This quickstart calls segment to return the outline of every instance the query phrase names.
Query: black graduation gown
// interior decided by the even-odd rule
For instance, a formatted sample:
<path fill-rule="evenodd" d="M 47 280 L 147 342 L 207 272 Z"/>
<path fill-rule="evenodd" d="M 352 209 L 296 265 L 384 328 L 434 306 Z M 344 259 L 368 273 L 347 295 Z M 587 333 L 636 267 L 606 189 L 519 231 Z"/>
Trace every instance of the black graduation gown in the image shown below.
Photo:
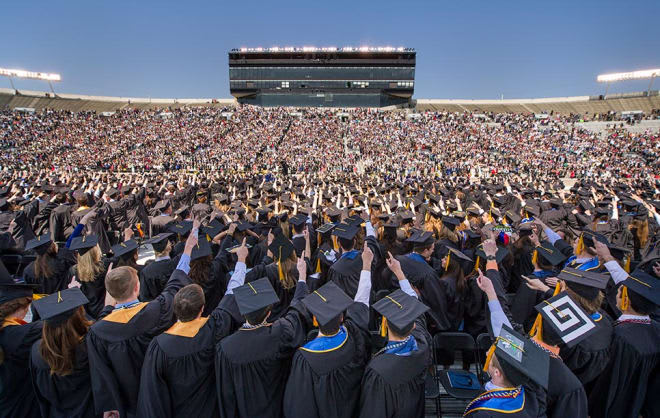
<path fill-rule="evenodd" d="M 72 206 L 67 204 L 62 204 L 53 209 L 50 215 L 49 221 L 51 237 L 54 241 L 59 242 L 66 241 L 66 237 L 70 235 L 73 230 L 73 227 L 71 221 L 71 214 Z"/>
<path fill-rule="evenodd" d="M 350 418 L 356 415 L 358 405 L 361 379 L 370 354 L 368 345 L 369 339 L 368 323 L 369 317 L 369 309 L 364 303 L 354 302 L 347 310 L 344 323 L 348 336 L 345 343 L 332 351 L 313 352 L 300 348 L 294 353 L 291 369 L 284 396 L 284 416 L 294 418 L 312 418 L 317 417 Z"/>
<path fill-rule="evenodd" d="M 166 232 L 168 227 L 175 222 L 175 218 L 164 214 L 152 217 L 151 222 L 152 236 L 158 235 L 158 234 Z"/>
<path fill-rule="evenodd" d="M 178 322 L 164 333 L 153 339 L 147 350 L 142 369 L 137 415 L 141 417 L 154 416 L 159 418 L 188 416 L 197 418 L 218 417 L 218 403 L 215 382 L 215 347 L 220 340 L 235 331 L 241 321 L 240 315 L 233 295 L 226 295 L 213 311 L 210 316 L 184 323 Z"/>
<path fill-rule="evenodd" d="M 596 324 L 596 330 L 590 337 L 583 340 L 571 348 L 564 346 L 560 346 L 560 355 L 566 365 L 585 386 L 599 376 L 607 366 L 613 334 L 613 329 L 612 322 L 608 315 L 603 311 L 599 310 L 602 317 Z"/>
<path fill-rule="evenodd" d="M 71 374 L 64 376 L 51 374 L 49 366 L 40 354 L 41 339 L 32 346 L 30 371 L 42 417 L 57 418 L 70 418 L 95 417 L 89 366 L 86 344 L 84 340 L 76 347 L 74 369 Z"/>
<path fill-rule="evenodd" d="M 42 334 L 42 321 L 21 325 L 9 325 L 0 329 L 0 346 L 4 354 L 4 360 L 0 365 L 0 417 L 22 418 L 27 417 L 41 417 L 39 407 L 36 401 L 36 396 L 31 381 L 29 369 L 29 361 L 31 348 L 34 342 L 40 339 Z"/>
<path fill-rule="evenodd" d="M 105 287 L 105 277 L 110 263 L 114 259 L 102 257 L 103 269 L 89 282 L 83 282 L 78 277 L 77 268 L 77 264 L 73 266 L 69 269 L 67 274 L 68 276 L 67 283 L 70 283 L 74 276 L 80 284 L 80 289 L 89 301 L 84 307 L 87 314 L 94 319 L 98 319 L 105 305 L 106 288 Z"/>
<path fill-rule="evenodd" d="M 178 263 L 179 257 L 175 259 L 167 259 L 153 262 L 147 265 L 139 273 L 140 287 L 139 300 L 145 302 L 151 301 L 159 295 L 165 287 L 173 271 L 175 270 Z"/>
<path fill-rule="evenodd" d="M 660 417 L 660 399 L 658 398 L 660 386 L 660 324 L 652 320 L 650 324 L 619 322 L 614 328 L 614 336 L 611 348 L 610 360 L 607 366 L 597 380 L 589 398 L 589 411 L 592 417 L 613 418 L 636 418 L 641 415 L 645 417 Z"/>
<path fill-rule="evenodd" d="M 298 281 L 293 304 L 285 315 L 271 324 L 251 329 L 242 328 L 218 343 L 215 366 L 220 416 L 224 418 L 233 418 L 238 417 L 249 418 L 256 417 L 265 418 L 282 416 L 282 402 L 291 359 L 295 349 L 305 342 L 309 320 L 307 312 L 299 300 L 308 294 L 307 284 Z"/>
<path fill-rule="evenodd" d="M 24 269 L 24 278 L 26 283 L 38 285 L 34 293 L 45 294 L 50 294 L 67 288 L 70 282 L 70 278 L 68 272 L 71 267 L 76 264 L 75 254 L 71 251 L 62 245 L 59 249 L 55 257 L 48 257 L 48 261 L 54 274 L 50 277 L 45 279 L 36 277 L 35 270 L 35 261 L 33 261 Z"/>
<path fill-rule="evenodd" d="M 328 279 L 331 280 L 345 292 L 349 297 L 354 298 L 358 287 L 360 274 L 362 267 L 361 250 L 352 260 L 348 257 L 338 257 L 338 259 L 330 268 L 328 274 Z M 372 266 L 377 264 L 380 259 L 380 247 L 376 239 L 368 235 L 365 239 L 374 256 Z"/>
<path fill-rule="evenodd" d="M 122 417 L 135 415 L 136 410 L 141 368 L 147 347 L 153 338 L 171 326 L 174 321 L 173 308 L 173 299 L 178 290 L 191 282 L 183 271 L 175 270 L 162 293 L 154 300 L 148 303 L 142 303 L 132 308 L 116 310 L 111 313 L 108 306 L 102 313 L 103 318 L 90 327 L 87 339 L 90 367 L 93 372 L 91 377 L 96 414 L 117 409 Z"/>
<path fill-rule="evenodd" d="M 416 327 L 412 333 L 417 343 L 418 349 L 407 356 L 401 356 L 385 353 L 377 354 L 368 364 L 362 380 L 362 389 L 360 397 L 360 417 L 377 417 L 381 418 L 408 417 L 424 417 L 425 403 L 424 389 L 427 370 L 431 363 L 431 338 L 426 330 L 424 316 L 416 319 Z"/>
<path fill-rule="evenodd" d="M 550 354 L 550 361 L 548 387 L 546 400 L 547 414 L 547 418 L 563 418 L 567 417 L 582 418 L 588 418 L 588 406 L 587 397 L 583 385 L 563 362 L 560 358 Z"/>

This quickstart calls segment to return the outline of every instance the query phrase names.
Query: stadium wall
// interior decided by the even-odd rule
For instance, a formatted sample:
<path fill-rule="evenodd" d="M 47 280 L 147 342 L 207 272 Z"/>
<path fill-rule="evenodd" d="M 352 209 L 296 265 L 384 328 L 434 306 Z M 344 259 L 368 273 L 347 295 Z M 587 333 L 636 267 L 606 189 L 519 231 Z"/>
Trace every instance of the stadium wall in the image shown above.
<path fill-rule="evenodd" d="M 604 97 L 600 96 L 581 96 L 531 99 L 475 100 L 447 99 L 448 100 L 422 99 L 413 100 L 413 104 L 418 111 L 484 112 L 507 113 L 505 112 L 530 113 L 586 114 L 629 111 L 640 110 L 648 114 L 654 109 L 660 109 L 660 97 L 657 90 L 649 92 L 617 94 Z M 146 109 L 176 108 L 190 106 L 224 107 L 237 105 L 236 99 L 213 99 L 209 98 L 195 99 L 161 99 L 59 94 L 55 96 L 51 93 L 0 88 L 0 109 L 31 108 L 37 110 L 46 109 L 75 111 L 95 111 L 99 112 L 120 110 L 125 108 Z"/>

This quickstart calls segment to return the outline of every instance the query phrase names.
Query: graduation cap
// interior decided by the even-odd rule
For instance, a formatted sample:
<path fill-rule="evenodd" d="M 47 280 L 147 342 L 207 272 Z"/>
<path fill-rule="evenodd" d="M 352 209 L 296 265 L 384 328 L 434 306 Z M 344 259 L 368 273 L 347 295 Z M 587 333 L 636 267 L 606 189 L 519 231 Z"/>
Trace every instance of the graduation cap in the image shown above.
<path fill-rule="evenodd" d="M 407 223 L 412 222 L 414 218 L 414 214 L 410 211 L 404 211 L 399 214 L 403 223 Z"/>
<path fill-rule="evenodd" d="M 72 240 L 68 250 L 74 251 L 77 250 L 79 255 L 83 255 L 98 244 L 98 236 L 94 235 L 82 235 L 84 236 L 77 237 Z"/>
<path fill-rule="evenodd" d="M 253 226 L 250 222 L 244 221 L 238 223 L 236 228 L 239 232 L 243 232 L 245 231 L 253 228 Z"/>
<path fill-rule="evenodd" d="M 509 210 L 505 212 L 505 217 L 507 221 L 511 224 L 519 222 L 522 220 L 522 217 L 516 213 L 510 210 Z"/>
<path fill-rule="evenodd" d="M 76 309 L 90 302 L 79 287 L 71 287 L 57 292 L 34 301 L 33 305 L 41 319 L 45 320 L 48 324 L 52 325 L 61 323 L 65 321 L 74 313 Z"/>
<path fill-rule="evenodd" d="M 316 229 L 316 232 L 321 234 L 325 234 L 332 231 L 335 227 L 335 224 L 333 223 L 326 223 Z"/>
<path fill-rule="evenodd" d="M 508 381 L 517 386 L 524 384 L 529 380 L 533 381 L 547 390 L 549 373 L 549 354 L 530 340 L 515 331 L 506 325 L 503 325 L 499 335 L 494 343 L 488 351 L 483 371 L 487 371 L 493 355 L 497 357 L 501 368 Z"/>
<path fill-rule="evenodd" d="M 73 198 L 77 200 L 82 200 L 87 198 L 86 193 L 82 190 L 77 190 L 73 192 Z"/>
<path fill-rule="evenodd" d="M 384 297 L 373 305 L 374 310 L 381 314 L 388 322 L 400 330 L 405 329 L 414 323 L 416 319 L 430 309 L 429 307 L 418 301 L 418 299 L 407 294 L 400 289 Z M 385 336 L 386 324 L 384 319 L 383 321 L 380 335 Z"/>
<path fill-rule="evenodd" d="M 192 249 L 190 257 L 191 261 L 194 260 L 212 255 L 212 250 L 209 241 L 203 237 L 202 239 L 198 239 L 197 243 Z"/>
<path fill-rule="evenodd" d="M 191 230 L 193 226 L 193 222 L 192 221 L 188 221 L 187 220 L 181 222 L 177 224 L 173 224 L 168 227 L 168 231 L 183 236 L 189 233 Z"/>
<path fill-rule="evenodd" d="M 565 262 L 569 258 L 547 241 L 542 241 L 540 246 L 536 247 L 534 251 L 533 258 L 534 262 L 536 257 L 541 257 L 549 264 L 553 266 L 558 266 Z"/>
<path fill-rule="evenodd" d="M 534 217 L 539 217 L 540 215 L 540 208 L 534 205 L 526 205 L 523 209 L 526 215 L 526 218 L 530 218 L 530 215 Z"/>
<path fill-rule="evenodd" d="M 275 261 L 279 264 L 283 261 L 287 260 L 295 249 L 295 248 L 292 242 L 281 233 L 277 234 L 268 248 L 271 252 Z"/>
<path fill-rule="evenodd" d="M 449 230 L 454 231 L 457 226 L 462 222 L 458 219 L 452 216 L 445 216 L 443 217 L 442 218 L 442 222 Z"/>
<path fill-rule="evenodd" d="M 155 211 L 156 210 L 162 211 L 167 209 L 171 204 L 170 200 L 168 199 L 164 199 L 166 200 L 160 200 L 154 207 Z"/>
<path fill-rule="evenodd" d="M 629 290 L 639 295 L 658 306 L 660 306 L 660 279 L 657 279 L 649 274 L 640 269 L 638 269 L 629 274 L 628 278 L 621 283 L 626 287 L 624 287 L 626 294 L 624 299 L 627 299 L 627 291 Z"/>
<path fill-rule="evenodd" d="M 610 211 L 609 210 L 607 207 L 597 207 L 595 210 L 595 211 L 596 216 L 609 216 Z"/>
<path fill-rule="evenodd" d="M 480 244 L 476 249 L 474 253 L 477 259 L 474 265 L 479 266 L 481 259 L 488 259 L 483 249 L 483 244 Z M 503 247 L 498 247 L 495 257 L 498 264 L 502 262 L 502 260 L 510 253 L 507 249 Z"/>
<path fill-rule="evenodd" d="M 256 211 L 258 214 L 260 219 L 263 218 L 267 218 L 268 214 L 268 213 L 272 212 L 272 209 L 267 207 L 260 207 L 256 209 Z"/>
<path fill-rule="evenodd" d="M 326 215 L 332 220 L 336 219 L 338 221 L 341 216 L 342 212 L 342 210 L 334 208 L 330 208 L 326 210 Z"/>
<path fill-rule="evenodd" d="M 544 324 L 549 325 L 556 335 L 560 337 L 564 344 L 571 347 L 593 334 L 596 330 L 596 325 L 587 313 L 581 308 L 579 304 L 572 300 L 567 292 L 561 292 L 555 296 L 536 305 L 535 308 L 544 320 Z"/>
<path fill-rule="evenodd" d="M 323 326 L 343 312 L 353 303 L 353 300 L 340 288 L 333 282 L 329 282 L 323 286 L 302 299 L 302 302 L 315 317 L 319 325 Z"/>
<path fill-rule="evenodd" d="M 435 242 L 435 240 L 432 232 L 428 231 L 417 231 L 410 236 L 405 242 L 411 243 L 416 247 L 424 247 L 429 246 Z"/>
<path fill-rule="evenodd" d="M 307 215 L 301 214 L 297 214 L 289 219 L 289 223 L 295 226 L 300 226 L 306 223 L 308 219 Z"/>
<path fill-rule="evenodd" d="M 576 293 L 585 298 L 591 300 L 595 298 L 600 290 L 604 290 L 606 287 L 610 277 L 608 275 L 589 271 L 580 270 L 568 267 L 566 267 L 559 273 L 558 278 L 566 282 L 567 286 Z"/>
<path fill-rule="evenodd" d="M 106 193 L 109 197 L 113 198 L 117 196 L 119 192 L 118 190 L 114 188 L 110 188 Z"/>
<path fill-rule="evenodd" d="M 25 246 L 25 250 L 29 250 L 33 249 L 37 254 L 42 255 L 46 253 L 50 247 L 52 241 L 50 233 L 46 233 L 28 241 Z"/>
<path fill-rule="evenodd" d="M 155 252 L 162 252 L 167 246 L 168 238 L 174 234 L 171 233 L 161 233 L 154 236 L 145 242 L 147 244 L 151 244 Z"/>
<path fill-rule="evenodd" d="M 332 232 L 332 234 L 340 238 L 351 240 L 354 238 L 358 231 L 358 228 L 349 224 L 343 223 L 337 225 Z"/>
<path fill-rule="evenodd" d="M 481 212 L 479 208 L 472 206 L 470 207 L 468 207 L 466 211 L 468 215 L 475 216 L 480 216 L 481 214 Z"/>
<path fill-rule="evenodd" d="M 481 234 L 478 233 L 468 229 L 469 230 L 460 231 L 459 234 L 461 236 L 464 246 L 464 247 L 469 245 L 470 244 L 478 244 L 481 240 Z"/>
<path fill-rule="evenodd" d="M 262 278 L 255 281 L 249 282 L 242 286 L 237 287 L 233 290 L 240 314 L 244 316 L 279 302 L 279 299 L 268 278 Z"/>
<path fill-rule="evenodd" d="M 522 220 L 520 226 L 519 224 L 518 233 L 519 237 L 530 236 L 534 231 L 534 224 L 531 222 L 522 222 Z M 527 218 L 525 219 L 529 219 L 531 218 Z"/>
<path fill-rule="evenodd" d="M 9 273 L 2 262 L 0 260 L 0 305 L 13 300 L 25 297 L 33 298 L 33 293 L 37 286 L 38 285 L 24 284 L 19 284 L 14 282 Z"/>
<path fill-rule="evenodd" d="M 120 257 L 138 248 L 138 244 L 135 240 L 131 239 L 111 247 L 112 252 L 115 256 Z"/>
<path fill-rule="evenodd" d="M 207 226 L 201 228 L 201 231 L 205 234 L 212 238 L 219 234 L 222 231 L 223 227 L 222 223 L 218 220 L 217 219 L 213 219 Z"/>

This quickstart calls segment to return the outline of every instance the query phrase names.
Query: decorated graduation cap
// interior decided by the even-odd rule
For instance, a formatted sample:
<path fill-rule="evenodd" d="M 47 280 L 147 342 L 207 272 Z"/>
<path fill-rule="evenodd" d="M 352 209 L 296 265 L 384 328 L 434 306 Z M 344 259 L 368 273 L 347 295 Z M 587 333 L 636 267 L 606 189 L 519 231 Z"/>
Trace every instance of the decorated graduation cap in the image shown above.
<path fill-rule="evenodd" d="M 340 288 L 333 282 L 329 282 L 306 297 L 301 301 L 315 317 L 316 324 L 323 326 L 343 312 L 353 303 L 353 300 Z"/>
<path fill-rule="evenodd" d="M 432 232 L 428 231 L 416 231 L 405 241 L 412 244 L 416 247 L 424 247 L 429 246 L 435 242 L 435 240 Z"/>
<path fill-rule="evenodd" d="M 72 251 L 78 251 L 78 254 L 82 256 L 83 255 L 93 248 L 98 244 L 98 236 L 94 235 L 82 235 L 84 236 L 77 237 L 72 240 L 69 249 Z"/>
<path fill-rule="evenodd" d="M 553 297 L 538 304 L 535 308 L 539 315 L 535 323 L 532 331 L 535 336 L 542 336 L 542 323 L 549 326 L 554 333 L 569 347 L 573 346 L 593 334 L 596 330 L 596 326 L 591 317 L 565 292 L 561 292 Z"/>
<path fill-rule="evenodd" d="M 540 246 L 536 247 L 533 253 L 532 258 L 532 262 L 535 263 L 539 262 L 539 257 L 543 259 L 547 264 L 554 266 L 558 266 L 565 262 L 568 258 L 548 241 L 542 241 Z"/>
<path fill-rule="evenodd" d="M 167 246 L 168 238 L 174 234 L 171 233 L 161 233 L 154 236 L 150 239 L 145 242 L 147 244 L 151 244 L 155 252 L 162 252 Z"/>
<path fill-rule="evenodd" d="M 549 354 L 529 339 L 526 338 L 506 325 L 503 325 L 499 335 L 488 351 L 483 371 L 487 371 L 494 354 L 497 358 L 501 368 L 508 381 L 517 386 L 521 385 L 530 380 L 541 386 L 547 390 L 549 373 Z"/>
<path fill-rule="evenodd" d="M 212 255 L 212 250 L 209 241 L 204 237 L 199 239 L 196 245 L 192 249 L 190 257 L 191 261 Z"/>
<path fill-rule="evenodd" d="M 168 227 L 168 231 L 183 236 L 189 233 L 191 230 L 193 226 L 193 222 L 191 221 L 186 220 L 177 224 L 173 224 Z"/>
<path fill-rule="evenodd" d="M 399 289 L 381 299 L 373 305 L 374 310 L 381 314 L 383 318 L 381 329 L 381 336 L 385 336 L 387 328 L 387 324 L 385 320 L 399 329 L 405 329 L 412 325 L 416 319 L 430 309 L 416 298 L 409 295 Z"/>
<path fill-rule="evenodd" d="M 61 323 L 67 320 L 74 313 L 76 309 L 88 303 L 88 300 L 79 287 L 72 287 L 44 297 L 34 301 L 33 305 L 40 317 L 48 323 L 52 325 Z"/>
<path fill-rule="evenodd" d="M 33 249 L 37 254 L 42 255 L 46 253 L 50 247 L 52 241 L 50 233 L 47 233 L 30 240 L 26 243 L 25 250 Z"/>
<path fill-rule="evenodd" d="M 600 290 L 604 290 L 606 287 L 609 280 L 609 276 L 605 274 L 589 271 L 585 271 L 567 267 L 559 273 L 558 278 L 566 282 L 566 285 L 577 294 L 590 300 L 595 298 Z"/>
<path fill-rule="evenodd" d="M 629 305 L 628 291 L 633 292 L 639 295 L 657 306 L 660 306 L 660 280 L 648 274 L 641 269 L 637 269 L 630 274 L 627 279 L 622 282 L 623 286 L 622 293 L 622 309 L 627 309 Z"/>
<path fill-rule="evenodd" d="M 335 227 L 335 224 L 333 223 L 326 223 L 317 228 L 316 231 L 317 233 L 324 234 L 331 232 Z"/>
<path fill-rule="evenodd" d="M 358 228 L 352 225 L 346 223 L 342 223 L 337 225 L 332 232 L 333 235 L 344 239 L 350 240 L 354 238 L 358 231 Z"/>
<path fill-rule="evenodd" d="M 279 302 L 279 299 L 268 278 L 262 278 L 255 281 L 250 282 L 238 287 L 233 290 L 240 314 L 244 316 Z"/>
<path fill-rule="evenodd" d="M 138 249 L 138 244 L 135 240 L 131 239 L 110 247 L 115 256 L 120 257 Z"/>

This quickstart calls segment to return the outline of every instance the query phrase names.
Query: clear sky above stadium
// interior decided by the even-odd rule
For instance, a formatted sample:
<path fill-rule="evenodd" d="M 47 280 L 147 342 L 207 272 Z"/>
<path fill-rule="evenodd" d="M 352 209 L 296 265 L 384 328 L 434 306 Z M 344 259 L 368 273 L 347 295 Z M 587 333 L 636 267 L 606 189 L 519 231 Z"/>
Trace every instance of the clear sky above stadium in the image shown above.
<path fill-rule="evenodd" d="M 55 1 L 7 2 L 2 5 L 0 67 L 60 73 L 63 81 L 54 86 L 57 92 L 142 97 L 229 97 L 227 51 L 235 47 L 308 46 L 405 46 L 417 49 L 415 98 L 456 98 L 475 99 L 518 98 L 602 94 L 606 87 L 595 82 L 596 74 L 660 67 L 660 1 L 503 1 L 334 1 L 307 1 L 251 1 Z M 649 80 L 614 84 L 609 92 L 646 90 Z M 45 83 L 17 80 L 17 89 L 47 90 Z M 0 87 L 10 87 L 9 80 L 2 78 Z M 660 88 L 660 80 L 656 80 L 654 88 Z"/>

